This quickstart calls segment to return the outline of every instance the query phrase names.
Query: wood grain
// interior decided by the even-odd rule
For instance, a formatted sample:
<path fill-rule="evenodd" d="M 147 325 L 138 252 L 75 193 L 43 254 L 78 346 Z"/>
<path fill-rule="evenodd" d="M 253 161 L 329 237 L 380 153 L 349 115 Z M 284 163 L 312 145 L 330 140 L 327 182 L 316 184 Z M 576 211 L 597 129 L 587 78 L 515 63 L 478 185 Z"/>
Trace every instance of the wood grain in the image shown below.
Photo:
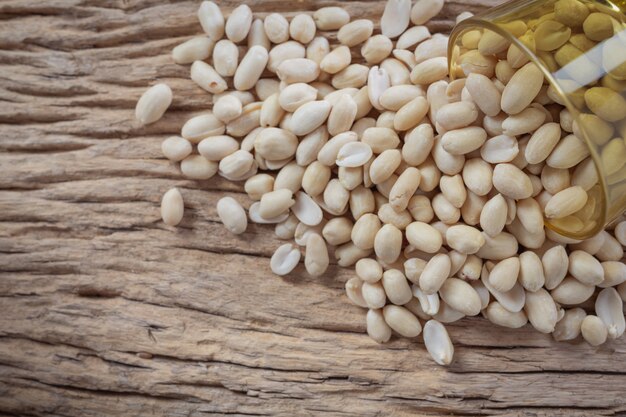
<path fill-rule="evenodd" d="M 514 331 L 499 329 L 480 319 L 466 319 L 449 327 L 456 347 L 456 360 L 448 369 L 433 365 L 420 340 L 395 339 L 387 345 L 377 345 L 364 334 L 364 311 L 348 304 L 341 288 L 352 272 L 332 266 L 322 278 L 310 278 L 301 266 L 284 279 L 269 273 L 268 258 L 279 243 L 270 228 L 252 225 L 243 237 L 231 236 L 218 223 L 214 205 L 221 196 L 230 195 L 249 206 L 241 186 L 217 178 L 199 182 L 182 179 L 176 167 L 161 157 L 160 142 L 194 113 L 210 107 L 211 98 L 188 79 L 188 67 L 175 65 L 170 58 L 171 47 L 201 31 L 195 17 L 198 1 L 165 2 L 154 0 L 0 0 L 0 411 L 3 415 L 40 416 L 163 415 L 173 416 L 234 415 L 319 416 L 487 415 L 580 416 L 626 414 L 626 345 L 623 341 L 593 348 L 579 341 L 559 344 L 529 328 Z M 385 3 L 378 1 L 255 0 L 247 2 L 260 17 L 274 10 L 288 14 L 341 3 L 355 18 L 380 16 Z M 142 91 L 157 80 L 164 80 L 176 91 L 172 108 L 160 122 L 142 129 L 133 118 L 134 105 Z M 168 228 L 160 221 L 159 204 L 162 193 L 174 185 L 182 189 L 187 210 L 179 228 Z M 478 11 L 498 0 L 450 1 L 430 29 L 448 31 L 455 15 L 464 10 Z M 239 1 L 221 1 L 224 10 L 231 10 Z"/>

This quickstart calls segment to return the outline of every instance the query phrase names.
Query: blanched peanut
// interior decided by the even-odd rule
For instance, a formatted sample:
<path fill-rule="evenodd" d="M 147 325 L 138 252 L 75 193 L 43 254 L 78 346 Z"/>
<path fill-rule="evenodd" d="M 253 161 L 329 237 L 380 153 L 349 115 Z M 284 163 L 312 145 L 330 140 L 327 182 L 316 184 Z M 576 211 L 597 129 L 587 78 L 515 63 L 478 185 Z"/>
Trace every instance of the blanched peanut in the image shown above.
<path fill-rule="evenodd" d="M 489 274 L 488 281 L 497 291 L 504 292 L 510 291 L 517 282 L 520 270 L 520 262 L 519 258 L 515 256 L 503 260 L 496 264 L 490 272 Z"/>
<path fill-rule="evenodd" d="M 388 305 L 383 308 L 383 315 L 386 323 L 395 331 L 399 334 L 405 337 L 415 337 L 419 335 L 422 329 L 418 319 L 406 308 L 396 305 Z"/>
<path fill-rule="evenodd" d="M 586 191 L 582 188 L 578 186 L 570 187 L 556 193 L 548 202 L 544 210 L 547 218 L 559 219 L 568 216 L 577 212 L 584 207 L 587 202 L 588 197 Z"/>
<path fill-rule="evenodd" d="M 451 267 L 451 261 L 447 254 L 437 254 L 429 260 L 421 274 L 419 280 L 419 286 L 424 293 L 428 295 L 436 293 L 441 287 L 447 279 L 450 273 Z"/>
<path fill-rule="evenodd" d="M 515 199 L 522 199 L 530 197 L 532 194 L 532 185 L 527 175 L 512 164 L 499 164 L 494 168 L 493 175 L 493 185 L 502 195 Z"/>
<path fill-rule="evenodd" d="M 554 301 L 548 292 L 543 289 L 539 289 L 537 292 L 526 292 L 526 303 L 524 308 L 530 322 L 535 329 L 543 333 L 551 333 L 554 329 L 557 322 L 557 310 Z"/>
<path fill-rule="evenodd" d="M 414 246 L 417 249 L 429 253 L 436 253 L 441 248 L 442 242 L 442 237 L 440 232 L 429 224 L 421 222 L 413 222 L 406 227 L 406 237 L 410 244 Z"/>
<path fill-rule="evenodd" d="M 374 249 L 377 256 L 383 261 L 387 263 L 392 263 L 396 261 L 400 255 L 402 247 L 402 241 L 403 237 L 402 233 L 398 228 L 391 224 L 385 224 L 376 233 L 374 241 Z"/>
<path fill-rule="evenodd" d="M 480 225 L 484 232 L 490 236 L 495 236 L 503 230 L 507 219 L 507 205 L 505 199 L 501 194 L 497 194 L 484 205 L 480 215 Z M 540 219 L 543 227 L 543 217 L 541 216 Z M 541 211 L 538 212 L 541 215 Z"/>
<path fill-rule="evenodd" d="M 587 315 L 583 320 L 581 324 L 581 333 L 583 337 L 589 344 L 593 346 L 597 346 L 602 344 L 606 341 L 608 333 L 607 328 L 605 324 L 599 317 L 591 315 Z"/>
<path fill-rule="evenodd" d="M 517 114 L 526 108 L 535 98 L 539 92 L 543 83 L 543 75 L 537 66 L 533 63 L 528 63 L 514 74 L 502 93 L 501 104 L 502 110 L 509 114 Z"/>
<path fill-rule="evenodd" d="M 386 342 L 390 339 L 392 332 L 392 328 L 386 323 L 381 309 L 370 309 L 366 316 L 366 322 L 367 332 L 370 337 L 378 343 L 382 343 Z"/>
<path fill-rule="evenodd" d="M 449 278 L 444 282 L 439 291 L 441 297 L 449 306 L 462 313 L 468 316 L 473 316 L 479 314 L 481 307 L 481 302 L 478 294 L 471 285 L 462 280 L 455 278 Z"/>
<path fill-rule="evenodd" d="M 381 282 L 387 296 L 390 301 L 395 304 L 400 305 L 407 303 L 413 296 L 408 281 L 402 272 L 395 269 L 389 269 L 383 273 Z"/>
<path fill-rule="evenodd" d="M 573 309 L 566 310 L 563 318 L 557 322 L 553 334 L 554 340 L 560 341 L 573 340 L 580 334 L 581 326 L 586 314 L 584 310 L 580 308 L 571 308 Z"/>
<path fill-rule="evenodd" d="M 165 224 L 169 226 L 176 226 L 182 219 L 184 211 L 184 204 L 182 196 L 180 192 L 177 188 L 172 188 L 166 192 L 163 196 L 161 204 L 161 216 Z"/>
<path fill-rule="evenodd" d="M 446 233 L 446 241 L 447 245 L 461 253 L 468 254 L 475 254 L 484 245 L 485 239 L 478 229 L 464 225 L 454 225 L 449 228 Z"/>

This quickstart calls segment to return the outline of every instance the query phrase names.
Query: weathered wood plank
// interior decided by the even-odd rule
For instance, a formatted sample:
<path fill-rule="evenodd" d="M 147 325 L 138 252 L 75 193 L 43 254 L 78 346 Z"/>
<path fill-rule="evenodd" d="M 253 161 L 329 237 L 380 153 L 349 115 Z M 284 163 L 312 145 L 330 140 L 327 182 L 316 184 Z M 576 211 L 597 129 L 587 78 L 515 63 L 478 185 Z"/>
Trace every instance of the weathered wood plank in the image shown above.
<path fill-rule="evenodd" d="M 210 107 L 211 97 L 188 81 L 188 68 L 171 63 L 170 48 L 201 30 L 195 18 L 196 1 L 184 1 L 168 4 L 155 0 L 7 0 L 0 2 L 0 312 L 0 413 L 7 415 L 99 416 L 106 414 L 194 416 L 212 414 L 297 416 L 301 415 L 503 415 L 572 416 L 625 414 L 626 344 L 617 341 L 596 349 L 578 341 L 561 345 L 527 327 L 516 331 L 496 328 L 481 319 L 464 320 L 449 327 L 456 346 L 456 360 L 448 369 L 433 365 L 419 340 L 396 339 L 381 347 L 365 336 L 363 310 L 348 304 L 341 289 L 352 272 L 334 266 L 321 278 L 308 277 L 301 266 L 286 278 L 271 275 L 267 260 L 279 242 L 268 227 L 252 225 L 244 237 L 231 236 L 218 223 L 214 204 L 224 194 L 232 195 L 246 206 L 250 205 L 240 186 L 217 178 L 198 182 L 181 179 L 176 167 L 160 157 L 160 141 L 178 131 L 186 117 Z M 323 6 L 342 4 L 355 17 L 379 17 L 385 4 L 380 1 L 255 0 L 248 2 L 260 17 L 273 10 L 291 15 Z M 156 79 L 166 80 L 176 92 L 173 107 L 160 122 L 142 129 L 132 118 L 136 98 Z M 161 193 L 175 185 L 182 189 L 187 207 L 184 221 L 177 229 L 164 226 L 158 217 Z M 429 28 L 449 31 L 454 16 L 465 9 L 477 11 L 498 1 L 484 0 L 476 2 L 451 1 Z M 241 2 L 226 0 L 221 2 L 226 11 Z"/>

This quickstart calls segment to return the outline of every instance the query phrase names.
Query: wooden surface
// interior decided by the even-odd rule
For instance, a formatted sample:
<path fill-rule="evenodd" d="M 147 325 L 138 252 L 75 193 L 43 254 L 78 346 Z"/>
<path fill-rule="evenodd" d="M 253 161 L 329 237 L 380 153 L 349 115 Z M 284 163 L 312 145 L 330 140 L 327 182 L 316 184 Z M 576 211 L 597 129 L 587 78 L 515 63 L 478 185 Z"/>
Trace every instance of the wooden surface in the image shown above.
<path fill-rule="evenodd" d="M 455 361 L 448 369 L 434 365 L 420 340 L 395 339 L 387 345 L 377 345 L 364 334 L 364 311 L 348 304 L 341 288 L 351 272 L 333 266 L 323 278 L 309 278 L 301 265 L 285 279 L 271 275 L 267 260 L 278 243 L 269 227 L 253 226 L 240 238 L 226 233 L 217 220 L 215 202 L 227 194 L 249 206 L 241 187 L 220 179 L 200 182 L 182 180 L 176 167 L 160 157 L 160 141 L 168 135 L 177 133 L 190 114 L 209 108 L 210 97 L 188 80 L 188 67 L 174 65 L 169 54 L 174 45 L 201 31 L 194 15 L 199 2 L 187 1 L 169 4 L 159 0 L 3 0 L 0 9 L 0 415 L 125 416 L 275 415 L 280 416 L 525 415 L 556 416 L 626 415 L 626 343 L 622 341 L 594 349 L 579 341 L 561 345 L 527 327 L 516 331 L 497 328 L 480 319 L 464 320 L 449 327 L 456 348 Z M 135 102 L 141 93 L 158 79 L 165 80 L 175 91 L 174 105 L 160 122 L 143 129 L 133 120 Z M 380 17 L 384 3 L 372 1 L 361 2 L 256 0 L 249 3 L 255 12 L 313 10 L 318 6 L 343 3 L 355 17 Z M 181 187 L 187 208 L 180 228 L 168 228 L 159 219 L 160 196 L 172 186 Z M 449 30 L 451 17 L 465 9 L 476 11 L 498 0 L 482 0 L 469 6 L 450 1 L 441 17 L 430 24 L 432 30 Z M 240 2 L 222 1 L 225 10 Z"/>

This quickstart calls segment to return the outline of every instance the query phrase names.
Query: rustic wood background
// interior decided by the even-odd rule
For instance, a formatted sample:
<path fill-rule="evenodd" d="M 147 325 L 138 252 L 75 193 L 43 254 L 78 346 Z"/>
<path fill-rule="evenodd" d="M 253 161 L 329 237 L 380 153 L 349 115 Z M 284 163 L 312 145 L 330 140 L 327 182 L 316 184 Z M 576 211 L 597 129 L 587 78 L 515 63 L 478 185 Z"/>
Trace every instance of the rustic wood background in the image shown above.
<path fill-rule="evenodd" d="M 267 263 L 278 242 L 269 227 L 251 226 L 243 237 L 231 236 L 218 223 L 214 203 L 225 194 L 249 205 L 241 186 L 217 178 L 202 182 L 183 180 L 176 167 L 160 156 L 161 139 L 176 132 L 192 113 L 209 108 L 210 97 L 188 80 L 188 67 L 175 65 L 170 58 L 171 47 L 201 31 L 195 16 L 199 1 L 166 2 L 159 0 L 5 0 L 0 1 L 0 354 L 0 415 L 72 416 L 139 415 L 197 416 L 210 414 L 299 416 L 310 415 L 373 416 L 393 415 L 626 415 L 626 343 L 622 341 L 595 349 L 583 343 L 558 344 L 529 328 L 513 331 L 496 328 L 481 319 L 464 320 L 449 327 L 456 347 L 455 361 L 448 369 L 434 365 L 420 340 L 395 339 L 387 345 L 377 345 L 364 334 L 364 311 L 348 304 L 342 289 L 351 272 L 334 267 L 322 278 L 309 278 L 301 266 L 285 279 L 271 274 Z M 377 21 L 385 5 L 382 1 L 248 0 L 255 12 L 279 11 L 291 14 L 337 3 L 347 7 L 353 17 L 370 17 Z M 173 105 L 162 121 L 143 129 L 134 121 L 134 105 L 141 93 L 158 79 L 167 81 L 176 93 Z M 160 221 L 159 206 L 162 193 L 174 185 L 182 189 L 187 209 L 180 228 L 168 228 Z M 461 1 L 451 1 L 430 29 L 448 31 L 455 15 L 464 10 L 479 11 L 499 0 Z M 221 2 L 226 11 L 240 2 L 231 0 Z"/>

